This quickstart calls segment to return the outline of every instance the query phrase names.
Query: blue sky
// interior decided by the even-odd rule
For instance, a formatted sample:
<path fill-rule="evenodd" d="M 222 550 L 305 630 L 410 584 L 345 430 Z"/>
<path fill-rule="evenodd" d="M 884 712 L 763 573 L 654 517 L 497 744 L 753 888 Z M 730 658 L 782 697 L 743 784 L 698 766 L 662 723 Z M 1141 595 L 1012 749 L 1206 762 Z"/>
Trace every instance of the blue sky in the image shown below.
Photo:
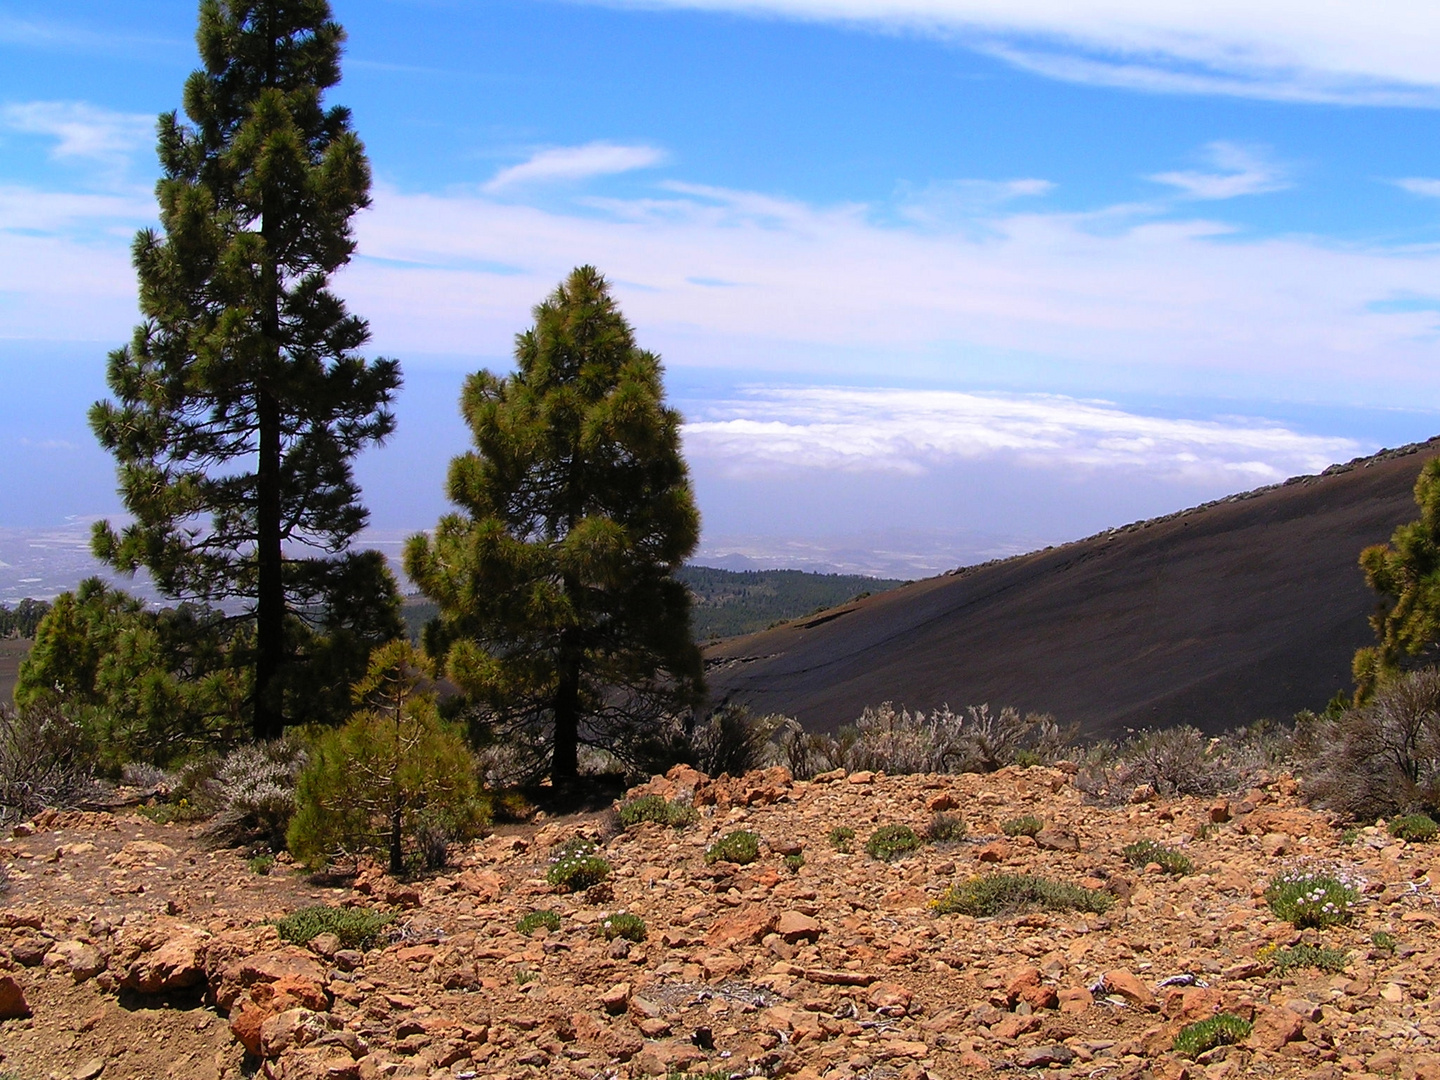
<path fill-rule="evenodd" d="M 1440 9 L 1397 0 L 1328 10 L 1296 1 L 1179 3 L 1144 0 L 666 0 L 626 4 L 551 0 L 338 0 L 334 12 L 350 33 L 344 80 L 330 99 L 350 106 L 375 168 L 375 206 L 358 220 L 359 256 L 336 284 L 407 373 L 397 438 L 359 466 L 379 528 L 425 528 L 441 510 L 444 464 L 465 442 L 453 405 L 463 373 L 483 364 L 502 370 L 530 309 L 572 265 L 592 261 L 610 276 L 642 343 L 664 355 L 705 522 L 705 551 L 824 563 L 823 551 L 899 551 L 921 569 L 1076 536 L 1440 431 Z M 153 218 L 153 116 L 176 105 L 194 59 L 192 2 L 0 4 L 0 526 L 40 527 L 117 510 L 111 471 L 83 424 L 85 406 L 103 392 L 103 353 L 126 339 L 136 318 L 129 238 Z"/>

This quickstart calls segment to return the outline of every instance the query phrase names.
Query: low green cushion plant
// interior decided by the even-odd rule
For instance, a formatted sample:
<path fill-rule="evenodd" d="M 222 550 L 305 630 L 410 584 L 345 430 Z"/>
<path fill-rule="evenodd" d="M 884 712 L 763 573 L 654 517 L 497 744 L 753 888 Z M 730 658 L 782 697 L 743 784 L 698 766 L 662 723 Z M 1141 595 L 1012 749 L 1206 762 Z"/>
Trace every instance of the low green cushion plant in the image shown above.
<path fill-rule="evenodd" d="M 1298 968 L 1310 968 L 1334 974 L 1346 969 L 1349 957 L 1345 951 L 1329 947 L 1301 944 L 1296 946 L 1276 948 L 1265 954 L 1263 958 L 1268 960 L 1277 972 L 1285 974 Z"/>
<path fill-rule="evenodd" d="M 854 829 L 847 826 L 836 826 L 829 831 L 828 839 L 832 847 L 839 852 L 849 852 L 851 843 L 855 838 L 856 834 Z"/>
<path fill-rule="evenodd" d="M 342 948 L 365 950 L 374 945 L 380 933 L 392 920 L 393 916 L 362 907 L 345 908 L 317 905 L 293 911 L 275 923 L 281 938 L 288 942 L 303 946 L 320 934 L 329 933 L 338 937 Z"/>
<path fill-rule="evenodd" d="M 1189 874 L 1193 869 L 1192 861 L 1183 853 L 1151 840 L 1141 840 L 1126 846 L 1123 850 L 1124 857 L 1134 866 L 1141 867 L 1156 863 L 1167 873 L 1177 876 Z"/>
<path fill-rule="evenodd" d="M 1389 835 L 1411 842 L 1430 842 L 1440 833 L 1440 826 L 1428 815 L 1421 813 L 1415 813 L 1392 819 L 1388 825 Z"/>
<path fill-rule="evenodd" d="M 1251 1034 L 1252 1023 L 1232 1013 L 1220 1013 L 1215 1016 L 1186 1026 L 1175 1037 L 1172 1048 L 1176 1054 L 1193 1059 L 1204 1053 L 1221 1045 L 1231 1045 L 1241 1042 Z"/>
<path fill-rule="evenodd" d="M 1322 928 L 1351 922 L 1354 907 L 1358 901 L 1358 895 L 1348 882 L 1336 875 L 1317 871 L 1289 870 L 1275 876 L 1265 890 L 1264 897 L 1273 914 L 1299 928 Z"/>
<path fill-rule="evenodd" d="M 1113 897 L 1108 893 L 1028 874 L 994 874 L 976 876 L 949 888 L 930 905 L 939 914 L 955 913 L 978 917 L 1007 914 L 1036 909 L 1059 911 L 1064 909 L 1104 914 L 1113 904 Z"/>
<path fill-rule="evenodd" d="M 552 933 L 560 930 L 561 922 L 559 915 L 552 910 L 543 909 L 529 912 L 518 921 L 516 928 L 518 932 L 526 936 L 530 936 L 542 926 Z"/>
<path fill-rule="evenodd" d="M 875 830 L 866 842 L 865 847 L 866 852 L 875 858 L 884 861 L 892 861 L 921 847 L 921 839 L 910 827 L 903 825 L 884 825 Z"/>
<path fill-rule="evenodd" d="M 723 861 L 743 865 L 754 862 L 759 856 L 759 835 L 747 830 L 737 830 L 725 835 L 710 846 L 705 853 L 705 862 L 712 863 Z"/>
<path fill-rule="evenodd" d="M 626 801 L 617 808 L 616 815 L 620 826 L 627 829 L 643 822 L 651 822 L 676 828 L 680 828 L 694 823 L 700 818 L 697 810 L 689 804 L 669 801 L 657 794 L 650 794 Z"/>
<path fill-rule="evenodd" d="M 636 943 L 644 941 L 647 936 L 647 929 L 643 918 L 633 914 L 620 912 L 607 916 L 597 927 L 597 934 L 611 940 L 618 937 Z"/>
<path fill-rule="evenodd" d="M 926 838 L 933 844 L 954 844 L 963 841 L 968 831 L 966 823 L 960 815 L 941 812 L 937 812 L 932 818 L 926 830 Z"/>
<path fill-rule="evenodd" d="M 575 838 L 560 846 L 552 856 L 551 864 L 547 874 L 547 882 L 561 892 L 576 892 L 585 890 L 607 879 L 612 869 L 610 863 L 598 854 L 598 850 L 594 842 L 581 838 Z"/>
<path fill-rule="evenodd" d="M 1034 837 L 1044 829 L 1044 821 L 1035 815 L 1023 815 L 1006 821 L 1001 824 L 1001 830 L 1008 837 L 1023 836 Z"/>

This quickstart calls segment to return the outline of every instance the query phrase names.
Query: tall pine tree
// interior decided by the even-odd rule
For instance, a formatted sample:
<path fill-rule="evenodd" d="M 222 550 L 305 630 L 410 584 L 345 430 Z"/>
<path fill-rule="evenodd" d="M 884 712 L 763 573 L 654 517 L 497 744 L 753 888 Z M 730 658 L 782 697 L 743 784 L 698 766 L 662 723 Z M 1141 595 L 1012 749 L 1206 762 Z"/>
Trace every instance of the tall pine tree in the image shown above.
<path fill-rule="evenodd" d="M 92 543 L 97 556 L 125 572 L 144 567 L 165 595 L 203 601 L 244 600 L 254 627 L 254 734 L 276 735 L 286 723 L 281 686 L 298 641 L 294 615 L 368 637 L 385 636 L 395 625 L 395 591 L 382 560 L 345 551 L 367 519 L 350 466 L 354 455 L 394 430 L 389 404 L 401 381 L 396 361 L 358 356 L 369 330 L 327 287 L 329 275 L 347 263 L 354 249 L 350 218 L 369 204 L 370 166 L 345 108 L 324 106 L 323 93 L 338 82 L 343 33 L 324 0 L 202 0 L 196 39 L 204 66 L 190 75 L 184 90 L 185 125 L 174 112 L 160 116 L 158 149 L 163 175 L 156 188 L 163 234 L 142 230 L 133 247 L 143 319 L 129 346 L 110 354 L 108 382 L 119 403 L 98 402 L 90 412 L 93 431 L 118 462 L 121 494 L 134 522 L 117 533 L 106 521 L 97 525 Z"/>
<path fill-rule="evenodd" d="M 466 379 L 461 405 L 477 448 L 451 462 L 447 494 L 462 510 L 441 518 L 433 537 L 414 536 L 406 548 L 406 571 L 441 611 L 427 633 L 427 649 L 445 659 L 448 673 L 517 744 L 539 750 L 557 786 L 575 779 L 580 744 L 633 753 L 665 720 L 697 704 L 703 689 L 701 659 L 690 633 L 688 591 L 672 574 L 697 544 L 699 523 L 679 446 L 679 414 L 664 405 L 660 358 L 638 347 L 601 274 L 582 266 L 534 311 L 535 326 L 516 338 L 517 371 L 502 379 L 482 370 Z"/>

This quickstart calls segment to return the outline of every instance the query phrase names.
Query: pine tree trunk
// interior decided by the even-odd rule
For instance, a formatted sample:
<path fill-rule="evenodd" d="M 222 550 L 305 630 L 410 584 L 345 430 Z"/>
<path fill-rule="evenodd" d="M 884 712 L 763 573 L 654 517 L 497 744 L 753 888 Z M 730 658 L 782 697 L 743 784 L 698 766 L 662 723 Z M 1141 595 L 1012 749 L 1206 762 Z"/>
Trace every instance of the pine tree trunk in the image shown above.
<path fill-rule="evenodd" d="M 580 673 L 578 659 L 574 654 L 574 646 L 562 641 L 559 652 L 557 685 L 554 703 L 554 735 L 551 777 L 554 788 L 572 785 L 578 776 L 578 729 L 580 717 Z"/>
<path fill-rule="evenodd" d="M 391 828 L 389 850 L 389 871 L 392 877 L 401 877 L 404 872 L 402 833 L 403 809 L 398 803 L 391 813 Z"/>
<path fill-rule="evenodd" d="M 284 718 L 277 699 L 277 681 L 284 658 L 284 634 L 285 602 L 281 532 L 280 464 L 281 450 L 279 407 L 271 394 L 262 390 L 259 395 L 259 460 L 257 472 L 257 590 L 256 626 L 257 638 L 254 733 L 257 739 L 276 738 L 283 732 Z"/>

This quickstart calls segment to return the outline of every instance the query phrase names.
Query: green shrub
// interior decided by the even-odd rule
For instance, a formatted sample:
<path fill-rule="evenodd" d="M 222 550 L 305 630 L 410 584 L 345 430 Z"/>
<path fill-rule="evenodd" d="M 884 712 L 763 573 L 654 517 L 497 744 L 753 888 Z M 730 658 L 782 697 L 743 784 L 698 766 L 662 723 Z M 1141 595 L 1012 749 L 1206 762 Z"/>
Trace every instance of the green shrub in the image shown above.
<path fill-rule="evenodd" d="M 961 842 L 967 834 L 967 825 L 961 816 L 938 811 L 932 818 L 926 830 L 926 838 L 933 844 L 951 844 Z"/>
<path fill-rule="evenodd" d="M 901 857 L 921 847 L 921 840 L 912 829 L 904 825 L 884 825 L 875 830 L 866 842 L 865 849 L 871 857 L 884 861 L 890 861 Z"/>
<path fill-rule="evenodd" d="M 699 820 L 698 811 L 690 804 L 668 801 L 659 795 L 651 794 L 627 801 L 617 808 L 616 815 L 620 826 L 626 829 L 647 821 L 680 829 Z"/>
<path fill-rule="evenodd" d="M 1113 898 L 1106 892 L 1093 890 L 1032 875 L 994 874 L 973 877 L 948 889 L 930 905 L 939 914 L 955 913 L 978 917 L 1013 913 L 1036 908 L 1055 911 L 1064 910 L 1103 913 L 1113 905 Z"/>
<path fill-rule="evenodd" d="M 1247 1038 L 1252 1030 L 1252 1024 L 1239 1016 L 1229 1013 L 1221 1013 L 1208 1019 L 1187 1025 L 1175 1037 L 1172 1048 L 1175 1053 L 1193 1059 L 1217 1046 L 1237 1044 Z"/>
<path fill-rule="evenodd" d="M 1189 874 L 1193 869 L 1192 861 L 1183 853 L 1151 840 L 1141 840 L 1126 846 L 1123 850 L 1123 855 L 1130 864 L 1142 868 L 1153 863 L 1158 865 L 1167 873 L 1177 876 Z"/>
<path fill-rule="evenodd" d="M 369 705 L 340 728 L 320 735 L 297 783 L 296 810 L 287 834 L 290 851 L 312 868 L 335 858 L 365 853 L 388 853 L 390 872 L 397 875 L 405 871 L 407 850 L 430 864 L 436 851 L 443 858 L 446 845 L 434 843 L 437 830 L 449 839 L 469 839 L 488 823 L 489 811 L 478 790 L 476 763 L 463 737 L 441 722 L 433 694 L 418 690 L 429 663 L 409 642 L 402 640 L 377 648 L 365 678 L 355 685 L 357 701 Z"/>
<path fill-rule="evenodd" d="M 805 864 L 805 857 L 803 853 L 794 853 L 784 856 L 784 863 L 789 870 L 794 873 L 798 873 L 802 869 Z"/>
<path fill-rule="evenodd" d="M 262 854 L 247 860 L 247 866 L 250 871 L 260 876 L 268 876 L 275 864 L 275 860 L 272 855 Z"/>
<path fill-rule="evenodd" d="M 1384 931 L 1377 931 L 1372 934 L 1371 942 L 1374 947 L 1383 951 L 1393 953 L 1396 951 L 1398 943 L 1396 938 L 1391 933 Z"/>
<path fill-rule="evenodd" d="M 748 830 L 738 830 L 725 835 L 710 846 L 705 853 L 705 861 L 712 864 L 719 861 L 724 861 L 743 865 L 754 862 L 759 856 L 759 835 Z"/>
<path fill-rule="evenodd" d="M 828 838 L 829 842 L 834 849 L 839 852 L 847 852 L 851 850 L 850 846 L 856 835 L 855 829 L 845 826 L 836 826 L 829 831 Z"/>
<path fill-rule="evenodd" d="M 608 916 L 598 925 L 596 933 L 610 940 L 621 938 L 636 943 L 644 941 L 647 936 L 647 929 L 643 918 L 632 914 L 620 912 Z"/>
<path fill-rule="evenodd" d="M 392 921 L 392 915 L 361 907 L 343 908 L 319 905 L 296 910 L 275 923 L 283 940 L 303 946 L 322 933 L 333 934 L 339 939 L 342 947 L 365 950 L 374 944 L 382 929 Z"/>
<path fill-rule="evenodd" d="M 1001 824 L 1001 830 L 1008 837 L 1023 836 L 1034 837 L 1044 829 L 1044 821 L 1035 815 L 1023 815 L 1006 821 Z"/>
<path fill-rule="evenodd" d="M 1283 974 L 1298 968 L 1311 968 L 1330 973 L 1339 973 L 1345 969 L 1348 963 L 1348 955 L 1345 951 L 1334 948 L 1302 944 L 1291 947 L 1285 947 L 1274 949 L 1265 957 L 1279 973 Z"/>
<path fill-rule="evenodd" d="M 1415 813 L 1392 819 L 1388 825 L 1389 835 L 1411 842 L 1427 842 L 1433 840 L 1440 831 L 1440 826 L 1428 815 L 1421 813 Z"/>
<path fill-rule="evenodd" d="M 515 981 L 518 986 L 525 986 L 539 979 L 540 973 L 528 968 L 518 968 L 515 973 Z"/>
<path fill-rule="evenodd" d="M 561 892 L 580 892 L 608 879 L 612 869 L 609 862 L 599 855 L 594 843 L 583 838 L 574 838 L 559 847 L 552 856 L 551 865 L 547 873 L 547 882 Z"/>
<path fill-rule="evenodd" d="M 1346 881 L 1334 875 L 1311 871 L 1293 870 L 1277 875 L 1267 886 L 1264 897 L 1273 913 L 1297 928 L 1322 928 L 1350 922 L 1353 916 L 1353 906 L 1358 902 L 1358 894 Z"/>
<path fill-rule="evenodd" d="M 560 930 L 561 922 L 559 915 L 552 910 L 544 909 L 529 912 L 516 923 L 516 930 L 527 937 L 531 935 L 542 926 L 552 933 Z"/>
<path fill-rule="evenodd" d="M 1342 831 L 1340 838 L 1340 843 L 1344 846 L 1352 846 L 1359 840 L 1359 833 L 1358 829 L 1352 828 L 1348 828 Z"/>

